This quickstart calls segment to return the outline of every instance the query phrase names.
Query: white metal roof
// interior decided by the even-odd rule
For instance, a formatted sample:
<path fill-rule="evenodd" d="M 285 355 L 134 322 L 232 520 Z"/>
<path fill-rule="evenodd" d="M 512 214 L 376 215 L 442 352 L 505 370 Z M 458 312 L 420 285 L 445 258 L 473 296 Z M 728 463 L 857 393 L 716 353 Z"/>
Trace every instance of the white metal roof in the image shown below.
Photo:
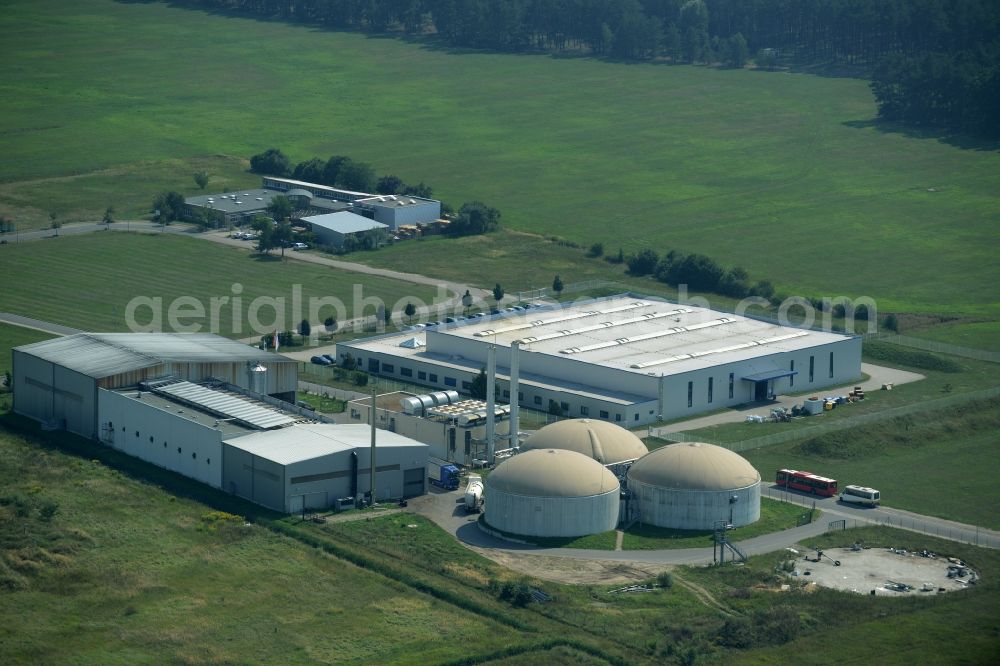
<path fill-rule="evenodd" d="M 452 355 L 456 339 L 508 347 L 514 340 L 520 340 L 522 350 L 645 375 L 669 375 L 784 352 L 799 350 L 847 339 L 844 335 L 784 326 L 693 305 L 679 305 L 655 298 L 621 295 L 599 300 L 525 311 L 438 328 L 425 333 L 426 347 L 419 356 L 429 358 Z M 406 334 L 350 343 L 357 348 L 401 354 L 397 344 Z"/>
<path fill-rule="evenodd" d="M 294 363 L 294 360 L 212 334 L 148 333 L 83 333 L 17 347 L 17 350 L 59 365 L 96 379 L 170 362 L 183 363 L 221 363 L 251 361 L 261 361 L 271 363 Z"/>
<path fill-rule="evenodd" d="M 343 234 L 354 233 L 376 229 L 387 229 L 389 226 L 348 211 L 340 212 L 304 217 L 302 221 L 321 228 Z"/>
<path fill-rule="evenodd" d="M 365 424 L 296 424 L 282 429 L 257 432 L 225 440 L 227 444 L 278 464 L 286 465 L 309 460 L 335 453 L 357 449 L 366 449 L 370 447 L 370 426 Z M 377 433 L 376 448 L 423 447 L 427 445 L 399 434 L 379 429 Z"/>

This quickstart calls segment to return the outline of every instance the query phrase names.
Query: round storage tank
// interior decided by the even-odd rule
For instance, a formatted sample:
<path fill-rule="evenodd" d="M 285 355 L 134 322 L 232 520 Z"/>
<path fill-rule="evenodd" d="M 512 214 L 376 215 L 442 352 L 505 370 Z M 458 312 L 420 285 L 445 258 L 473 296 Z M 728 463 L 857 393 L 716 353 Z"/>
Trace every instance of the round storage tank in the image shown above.
<path fill-rule="evenodd" d="M 619 426 L 607 422 L 587 419 L 571 419 L 555 422 L 542 428 L 530 437 L 521 446 L 522 450 L 551 449 L 562 449 L 578 452 L 606 465 L 639 459 L 648 453 L 648 449 L 638 437 L 631 432 Z"/>
<path fill-rule="evenodd" d="M 557 449 L 526 451 L 501 463 L 487 478 L 485 484 L 485 520 L 489 526 L 513 535 L 552 537 L 573 537 L 599 533 L 614 529 L 618 523 L 620 502 L 620 486 L 616 477 L 598 462 L 580 453 Z"/>
<path fill-rule="evenodd" d="M 712 530 L 721 522 L 730 523 L 737 527 L 756 522 L 760 516 L 760 474 L 747 460 L 733 452 L 718 446 L 702 443 L 675 443 L 653 451 L 632 465 L 627 476 L 630 495 L 630 515 L 643 523 L 672 529 Z"/>

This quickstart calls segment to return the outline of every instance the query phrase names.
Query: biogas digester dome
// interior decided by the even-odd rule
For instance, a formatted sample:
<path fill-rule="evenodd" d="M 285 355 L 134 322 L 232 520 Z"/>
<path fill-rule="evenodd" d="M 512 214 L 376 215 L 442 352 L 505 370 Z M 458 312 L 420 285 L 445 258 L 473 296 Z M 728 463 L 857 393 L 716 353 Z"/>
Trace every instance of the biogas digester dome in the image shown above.
<path fill-rule="evenodd" d="M 639 459 L 648 453 L 648 449 L 635 434 L 615 424 L 589 419 L 571 419 L 556 422 L 545 426 L 530 437 L 521 447 L 522 451 L 544 449 L 563 449 L 578 452 L 606 465 Z"/>
<path fill-rule="evenodd" d="M 614 529 L 618 522 L 620 503 L 620 485 L 616 477 L 600 463 L 580 453 L 556 449 L 527 451 L 502 462 L 485 480 L 485 519 L 489 526 L 505 532 L 523 536 L 570 537 L 599 533 Z"/>
<path fill-rule="evenodd" d="M 628 473 L 628 487 L 631 495 L 632 511 L 642 523 L 673 529 L 710 530 L 720 521 L 730 522 L 737 527 L 756 522 L 760 516 L 760 474 L 747 460 L 732 451 L 710 444 L 692 442 L 672 444 L 653 451 L 632 465 Z"/>

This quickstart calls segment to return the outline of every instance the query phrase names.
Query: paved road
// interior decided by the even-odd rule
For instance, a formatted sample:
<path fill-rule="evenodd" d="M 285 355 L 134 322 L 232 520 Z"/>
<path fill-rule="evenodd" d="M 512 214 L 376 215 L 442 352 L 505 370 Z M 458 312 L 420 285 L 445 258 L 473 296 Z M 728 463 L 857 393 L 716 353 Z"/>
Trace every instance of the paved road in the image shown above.
<path fill-rule="evenodd" d="M 144 220 L 126 220 L 116 222 L 110 225 L 97 222 L 91 222 L 67 224 L 58 229 L 46 229 L 0 234 L 0 240 L 5 240 L 9 243 L 17 243 L 106 231 L 153 233 L 165 233 L 191 235 L 197 235 L 197 227 L 187 224 L 180 224 L 176 223 L 166 226 Z"/>
<path fill-rule="evenodd" d="M 430 519 L 466 545 L 475 549 L 499 550 L 513 554 L 520 553 L 583 560 L 597 560 L 672 565 L 712 564 L 712 548 L 701 548 L 651 551 L 615 551 L 562 548 L 545 548 L 503 540 L 483 532 L 477 525 L 478 515 L 467 515 L 463 507 L 463 490 L 445 492 L 430 488 L 428 495 L 410 500 L 411 510 Z M 830 522 L 841 519 L 847 520 L 847 527 L 866 524 L 884 524 L 992 548 L 1000 548 L 1000 533 L 935 518 L 884 507 L 877 509 L 856 508 L 838 503 L 834 498 L 816 500 L 816 506 L 824 512 L 819 520 L 810 524 L 741 541 L 736 544 L 746 555 L 759 555 L 794 546 L 803 540 L 827 532 Z M 811 506 L 814 498 L 794 492 L 788 494 L 773 487 L 772 496 L 782 495 L 804 506 Z"/>
<path fill-rule="evenodd" d="M 0 323 L 4 323 L 32 329 L 60 336 L 65 336 L 83 332 L 81 330 L 57 324 L 10 313 L 0 313 Z"/>

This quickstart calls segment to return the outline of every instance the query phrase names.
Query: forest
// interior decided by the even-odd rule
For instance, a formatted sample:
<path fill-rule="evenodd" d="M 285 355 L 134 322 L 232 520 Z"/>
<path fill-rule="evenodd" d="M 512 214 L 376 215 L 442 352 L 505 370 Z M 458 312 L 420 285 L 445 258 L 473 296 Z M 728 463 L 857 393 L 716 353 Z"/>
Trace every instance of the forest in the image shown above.
<path fill-rule="evenodd" d="M 650 60 L 742 67 L 753 58 L 759 68 L 834 64 L 851 66 L 856 75 L 869 76 L 882 119 L 996 136 L 1000 114 L 1000 4 L 992 0 L 356 0 L 186 0 L 179 4 L 346 29 L 434 37 L 453 47 L 518 52 L 580 53 L 625 60 Z"/>

